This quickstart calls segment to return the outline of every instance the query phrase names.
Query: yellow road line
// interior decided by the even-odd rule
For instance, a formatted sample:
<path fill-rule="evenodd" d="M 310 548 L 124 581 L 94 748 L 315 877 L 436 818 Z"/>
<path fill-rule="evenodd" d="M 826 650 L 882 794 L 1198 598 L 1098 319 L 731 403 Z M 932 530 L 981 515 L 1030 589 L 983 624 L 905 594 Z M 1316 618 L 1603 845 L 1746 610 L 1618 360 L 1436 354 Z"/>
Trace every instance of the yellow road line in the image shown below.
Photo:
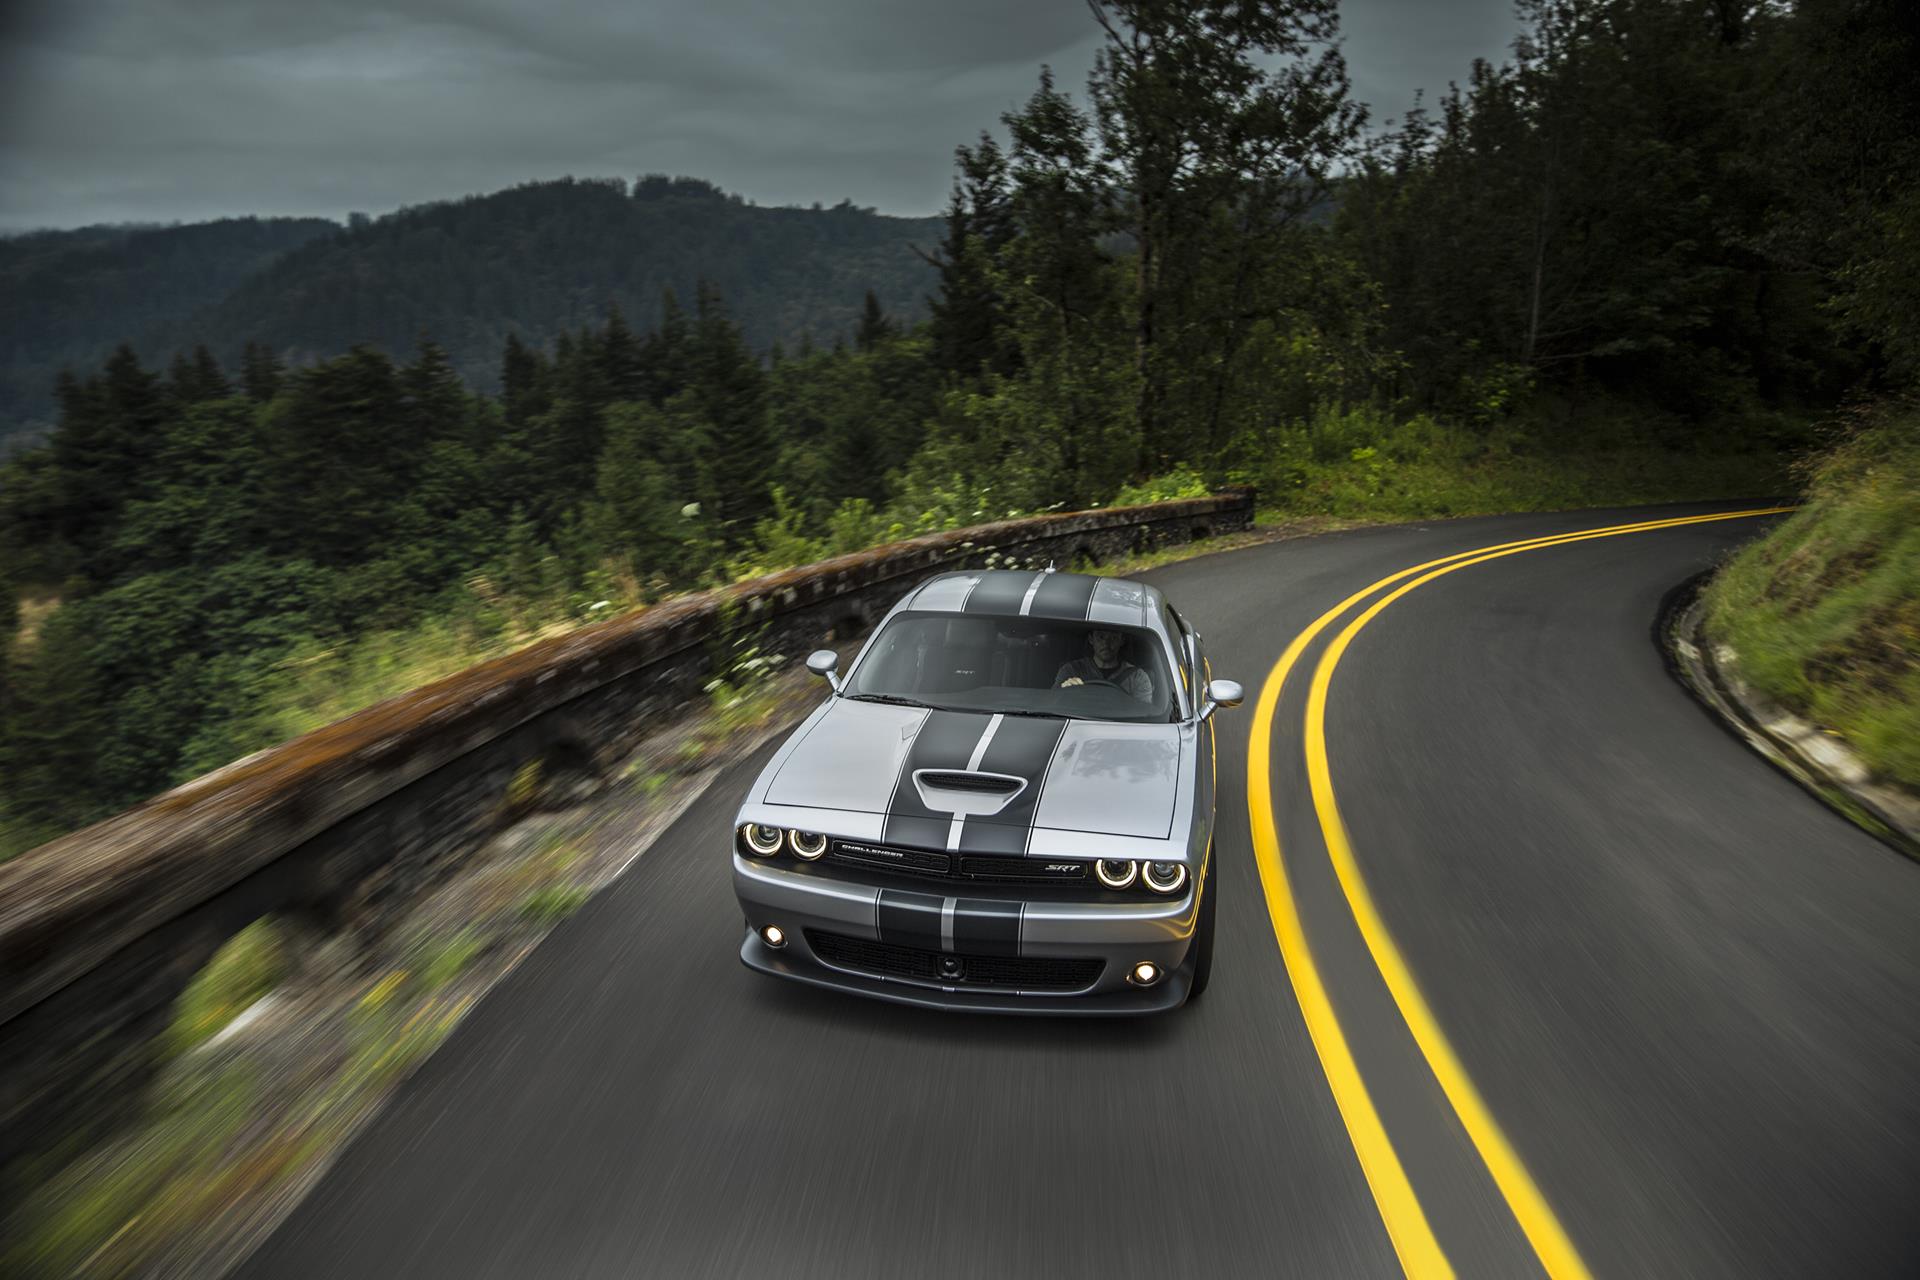
<path fill-rule="evenodd" d="M 1290 645 L 1280 666 L 1263 687 L 1251 731 L 1247 772 L 1252 844 L 1278 946 L 1308 1029 L 1363 1172 L 1404 1272 L 1415 1280 L 1450 1280 L 1453 1274 L 1380 1121 L 1317 971 L 1288 883 L 1275 827 L 1270 782 L 1271 723 L 1285 674 L 1312 635 L 1305 632 Z"/>
<path fill-rule="evenodd" d="M 1359 868 L 1335 800 L 1325 736 L 1325 711 L 1333 673 L 1354 637 L 1392 603 L 1421 586 L 1458 569 L 1544 547 L 1660 529 L 1779 513 L 1791 508 L 1769 508 L 1604 528 L 1491 547 L 1428 563 L 1379 580 L 1323 616 L 1291 647 L 1269 680 L 1277 702 L 1278 688 L 1305 642 L 1360 599 L 1424 569 L 1431 570 L 1381 597 L 1344 628 L 1323 653 L 1310 686 L 1305 721 L 1305 752 L 1312 798 L 1333 866 L 1367 946 L 1418 1046 L 1545 1270 L 1555 1280 L 1588 1280 L 1590 1274 L 1566 1233 L 1475 1088 L 1445 1036 L 1379 914 Z M 1261 733 L 1262 719 L 1256 718 L 1255 733 Z M 1263 711 L 1269 703 L 1263 690 Z"/>
<path fill-rule="evenodd" d="M 1528 539 L 1443 556 L 1381 579 L 1327 611 L 1294 639 L 1264 682 L 1250 730 L 1247 782 L 1252 843 L 1277 941 L 1305 1021 L 1382 1219 L 1406 1273 L 1415 1280 L 1453 1275 L 1383 1128 L 1356 1066 L 1313 959 L 1290 890 L 1273 812 L 1270 754 L 1273 716 L 1287 677 L 1308 645 L 1342 613 L 1377 590 L 1435 567 L 1498 551 L 1530 549 L 1581 537 L 1664 528 L 1695 521 L 1697 517 L 1680 517 Z"/>

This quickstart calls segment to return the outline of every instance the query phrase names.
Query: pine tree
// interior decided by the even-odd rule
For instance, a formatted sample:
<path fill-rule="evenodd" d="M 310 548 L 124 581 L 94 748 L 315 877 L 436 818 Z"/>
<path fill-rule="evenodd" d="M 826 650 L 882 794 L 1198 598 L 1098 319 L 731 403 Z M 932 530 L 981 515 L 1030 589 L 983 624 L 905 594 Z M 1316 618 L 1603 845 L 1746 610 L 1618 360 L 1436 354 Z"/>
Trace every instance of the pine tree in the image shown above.
<path fill-rule="evenodd" d="M 1251 287 L 1261 256 L 1272 252 L 1272 238 L 1323 199 L 1335 165 L 1350 151 L 1364 114 L 1348 97 L 1349 79 L 1337 42 L 1337 0 L 1274 0 L 1258 5 L 1197 5 L 1181 0 L 1090 0 L 1104 38 L 1088 83 L 1099 147 L 1090 153 L 1102 189 L 1117 195 L 1115 227 L 1133 243 L 1133 322 L 1139 426 L 1149 468 L 1161 466 L 1213 441 L 1192 439 L 1180 413 L 1169 413 L 1171 381 L 1186 370 L 1226 370 L 1249 329 L 1245 316 L 1262 302 Z M 1218 403 L 1218 394 L 1180 398 Z"/>
<path fill-rule="evenodd" d="M 641 349 L 647 400 L 658 406 L 663 405 L 686 388 L 689 376 L 690 329 L 687 318 L 672 288 L 662 291 L 659 325 L 642 340 Z"/>
<path fill-rule="evenodd" d="M 264 485 L 267 507 L 275 516 L 272 545 L 284 555 L 305 557 L 320 565 L 339 566 L 360 562 L 385 547 L 398 507 L 415 482 L 426 451 L 413 433 L 395 430 L 395 419 L 404 402 L 400 373 L 384 353 L 361 345 L 342 356 L 297 373 L 263 421 L 266 450 Z"/>
<path fill-rule="evenodd" d="M 605 327 L 597 337 L 602 379 L 608 402 L 636 402 L 647 398 L 650 390 L 645 346 L 627 324 L 619 306 L 609 306 Z"/>
<path fill-rule="evenodd" d="M 710 442 L 707 456 L 713 481 L 715 514 L 728 545 L 735 545 L 750 534 L 753 522 L 764 512 L 777 451 L 768 420 L 765 376 L 727 313 L 716 289 L 704 282 L 700 285 L 689 349 L 690 382 L 685 397 L 703 425 Z"/>
<path fill-rule="evenodd" d="M 983 134 L 977 146 L 956 148 L 957 173 L 946 213 L 946 231 L 937 253 L 928 259 L 939 272 L 939 293 L 929 301 L 935 359 L 942 368 L 967 378 L 986 369 L 1006 375 L 1016 369 L 1019 355 L 1007 329 L 1006 303 L 998 287 L 997 270 L 1017 232 L 1006 158 L 993 137 Z"/>
<path fill-rule="evenodd" d="M 270 347 L 257 341 L 248 341 L 243 351 L 241 383 L 243 392 L 249 399 L 263 403 L 272 399 L 277 393 L 283 372 L 282 363 Z"/>
<path fill-rule="evenodd" d="M 233 395 L 234 389 L 209 348 L 204 344 L 197 344 L 194 350 L 193 363 L 197 388 L 202 399 L 223 399 Z"/>
<path fill-rule="evenodd" d="M 417 477 L 436 441 L 469 438 L 470 398 L 444 350 L 436 343 L 423 339 L 418 348 L 415 360 L 401 371 L 399 381 L 402 400 L 398 410 L 408 438 L 404 445 L 408 475 Z"/>
<path fill-rule="evenodd" d="M 862 318 L 856 334 L 856 346 L 860 351 L 870 352 L 893 336 L 895 332 L 895 327 L 872 289 L 868 289 L 865 294 Z"/>
<path fill-rule="evenodd" d="M 551 402 L 550 384 L 551 370 L 542 353 L 523 342 L 517 334 L 509 333 L 504 346 L 501 362 L 502 406 L 506 421 L 517 426 L 546 411 Z"/>
<path fill-rule="evenodd" d="M 85 382 L 63 373 L 57 385 L 62 415 L 50 442 L 60 492 L 55 523 L 58 534 L 79 552 L 84 572 L 100 583 L 112 578 L 117 569 L 107 551 L 125 505 L 147 493 L 152 462 L 161 449 L 173 404 L 160 377 L 143 369 L 131 348 L 122 344 L 108 360 L 101 375 Z"/>

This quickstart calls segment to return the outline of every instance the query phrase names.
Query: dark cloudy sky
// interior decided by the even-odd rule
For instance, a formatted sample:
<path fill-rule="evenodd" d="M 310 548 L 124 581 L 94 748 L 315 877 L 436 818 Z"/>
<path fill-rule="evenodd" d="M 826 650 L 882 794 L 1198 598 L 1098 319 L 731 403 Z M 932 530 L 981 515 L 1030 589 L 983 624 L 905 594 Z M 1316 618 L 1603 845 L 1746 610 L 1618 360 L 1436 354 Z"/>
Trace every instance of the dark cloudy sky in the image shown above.
<path fill-rule="evenodd" d="M 945 200 L 952 151 L 1026 96 L 1043 61 L 1070 87 L 1082 85 L 1095 41 L 1083 0 L 200 0 L 0 0 L 0 228 L 76 225 L 93 221 L 197 219 L 240 212 L 344 216 L 564 174 L 632 176 L 653 170 L 704 177 L 764 205 L 847 199 L 892 213 L 929 214 Z M 1477 56 L 1502 57 L 1515 29 L 1510 0 L 1347 0 L 1342 29 L 1357 96 L 1385 116 L 1405 110 L 1416 87 L 1440 90 Z"/>

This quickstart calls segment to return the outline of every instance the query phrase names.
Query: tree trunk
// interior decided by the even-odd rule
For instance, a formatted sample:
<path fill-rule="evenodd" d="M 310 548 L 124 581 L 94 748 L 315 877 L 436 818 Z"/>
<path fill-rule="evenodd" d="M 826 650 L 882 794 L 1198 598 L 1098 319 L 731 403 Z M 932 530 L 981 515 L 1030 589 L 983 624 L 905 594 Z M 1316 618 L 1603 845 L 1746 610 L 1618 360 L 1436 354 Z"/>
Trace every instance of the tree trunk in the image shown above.
<path fill-rule="evenodd" d="M 1547 225 L 1551 185 L 1543 189 L 1536 219 L 1533 249 L 1533 258 L 1529 296 L 1527 329 L 1523 350 L 1523 364 L 1532 365 L 1536 357 L 1542 304 L 1545 248 L 1547 241 Z"/>
<path fill-rule="evenodd" d="M 1158 449 L 1153 354 L 1154 332 L 1155 246 L 1146 208 L 1143 202 L 1137 260 L 1138 316 L 1136 335 L 1136 371 L 1138 383 L 1136 416 L 1144 471 L 1151 473 Z"/>

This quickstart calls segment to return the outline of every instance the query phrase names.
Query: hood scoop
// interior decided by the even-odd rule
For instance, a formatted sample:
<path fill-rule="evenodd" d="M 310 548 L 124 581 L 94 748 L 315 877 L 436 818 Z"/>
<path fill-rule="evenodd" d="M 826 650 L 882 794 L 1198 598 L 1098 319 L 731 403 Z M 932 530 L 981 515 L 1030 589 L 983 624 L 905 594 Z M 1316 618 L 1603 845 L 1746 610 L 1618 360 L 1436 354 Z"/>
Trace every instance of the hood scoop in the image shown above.
<path fill-rule="evenodd" d="M 1028 786 L 1028 779 L 1006 774 L 944 769 L 920 769 L 913 772 L 913 781 L 922 801 L 928 809 L 966 816 L 990 816 L 1002 810 Z"/>

